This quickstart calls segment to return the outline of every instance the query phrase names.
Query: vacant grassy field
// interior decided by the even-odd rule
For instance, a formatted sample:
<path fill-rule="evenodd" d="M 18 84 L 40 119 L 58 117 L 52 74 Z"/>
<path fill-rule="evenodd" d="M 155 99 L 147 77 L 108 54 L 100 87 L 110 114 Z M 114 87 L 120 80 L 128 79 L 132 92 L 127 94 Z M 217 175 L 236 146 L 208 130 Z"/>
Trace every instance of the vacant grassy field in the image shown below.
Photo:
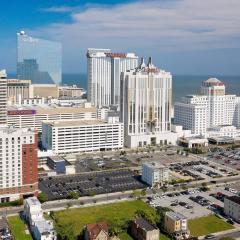
<path fill-rule="evenodd" d="M 64 210 L 65 211 L 54 212 L 53 218 L 58 229 L 63 228 L 67 226 L 71 226 L 73 230 L 75 236 L 79 235 L 79 234 L 83 229 L 86 224 L 99 222 L 102 221 L 106 221 L 110 226 L 114 223 L 122 223 L 127 224 L 128 221 L 134 218 L 136 211 L 140 210 L 149 212 L 154 214 L 155 210 L 142 201 L 138 200 L 133 201 L 128 201 L 117 203 L 90 207 Z"/>
<path fill-rule="evenodd" d="M 160 232 L 160 240 L 170 240 L 170 238 L 169 237 L 165 235 Z"/>
<path fill-rule="evenodd" d="M 193 236 L 201 236 L 205 235 L 222 231 L 231 229 L 235 228 L 232 225 L 227 223 L 213 215 L 209 215 L 211 216 L 203 217 L 195 219 L 189 221 L 189 228 Z"/>
<path fill-rule="evenodd" d="M 30 234 L 29 235 L 25 233 L 25 231 L 27 228 L 23 221 L 21 220 L 19 216 L 11 216 L 13 217 L 8 217 L 8 222 L 10 226 L 12 232 L 14 236 L 15 240 L 32 240 L 32 238 Z"/>
<path fill-rule="evenodd" d="M 133 240 L 133 239 L 128 233 L 124 232 L 120 234 L 119 233 L 118 238 L 121 240 Z"/>

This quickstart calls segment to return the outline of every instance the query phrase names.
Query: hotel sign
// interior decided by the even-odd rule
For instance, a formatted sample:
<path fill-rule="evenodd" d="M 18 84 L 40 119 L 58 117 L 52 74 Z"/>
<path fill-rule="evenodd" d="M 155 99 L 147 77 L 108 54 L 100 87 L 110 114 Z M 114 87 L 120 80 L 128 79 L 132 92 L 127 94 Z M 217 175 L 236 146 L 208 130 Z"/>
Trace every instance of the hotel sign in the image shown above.
<path fill-rule="evenodd" d="M 9 110 L 7 111 L 7 115 L 32 115 L 36 114 L 36 110 L 26 109 L 24 110 Z"/>

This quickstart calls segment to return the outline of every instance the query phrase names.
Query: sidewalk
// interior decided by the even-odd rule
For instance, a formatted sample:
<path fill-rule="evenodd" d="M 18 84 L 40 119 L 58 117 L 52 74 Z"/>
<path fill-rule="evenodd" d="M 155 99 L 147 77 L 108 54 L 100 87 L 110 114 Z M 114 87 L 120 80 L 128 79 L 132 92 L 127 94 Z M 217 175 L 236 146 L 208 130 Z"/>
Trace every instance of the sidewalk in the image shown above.
<path fill-rule="evenodd" d="M 216 237 L 223 235 L 234 233 L 240 231 L 240 227 L 235 227 L 237 228 L 232 229 L 219 232 L 213 233 L 212 234 Z M 199 240 L 204 239 L 206 235 L 202 236 L 199 236 L 198 238 Z"/>

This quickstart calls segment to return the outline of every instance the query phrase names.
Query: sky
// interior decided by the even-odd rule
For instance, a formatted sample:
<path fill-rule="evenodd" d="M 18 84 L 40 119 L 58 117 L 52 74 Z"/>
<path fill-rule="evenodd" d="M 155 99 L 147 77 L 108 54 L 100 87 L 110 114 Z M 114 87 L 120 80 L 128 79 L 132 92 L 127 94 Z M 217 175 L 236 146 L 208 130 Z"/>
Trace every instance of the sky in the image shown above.
<path fill-rule="evenodd" d="M 134 52 L 140 57 L 147 57 L 152 56 L 155 65 L 174 74 L 221 75 L 240 75 L 240 0 L 234 0 L 114 0 L 15 0 L 1 0 L 0 29 L 0 69 L 5 68 L 11 73 L 16 71 L 16 32 L 23 30 L 29 35 L 61 42 L 63 46 L 63 73 L 86 73 L 86 54 L 87 48 L 109 48 L 117 52 Z"/>

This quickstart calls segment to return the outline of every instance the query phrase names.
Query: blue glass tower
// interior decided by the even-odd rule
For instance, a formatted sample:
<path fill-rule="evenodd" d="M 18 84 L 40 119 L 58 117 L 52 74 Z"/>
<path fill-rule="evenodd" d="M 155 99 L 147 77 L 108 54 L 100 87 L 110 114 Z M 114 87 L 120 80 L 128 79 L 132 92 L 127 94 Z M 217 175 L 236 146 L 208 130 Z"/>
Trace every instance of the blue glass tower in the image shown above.
<path fill-rule="evenodd" d="M 31 80 L 33 84 L 61 84 L 62 80 L 62 47 L 61 43 L 31 37 L 25 34 L 22 30 L 20 33 L 17 33 L 17 75 L 18 79 Z"/>

